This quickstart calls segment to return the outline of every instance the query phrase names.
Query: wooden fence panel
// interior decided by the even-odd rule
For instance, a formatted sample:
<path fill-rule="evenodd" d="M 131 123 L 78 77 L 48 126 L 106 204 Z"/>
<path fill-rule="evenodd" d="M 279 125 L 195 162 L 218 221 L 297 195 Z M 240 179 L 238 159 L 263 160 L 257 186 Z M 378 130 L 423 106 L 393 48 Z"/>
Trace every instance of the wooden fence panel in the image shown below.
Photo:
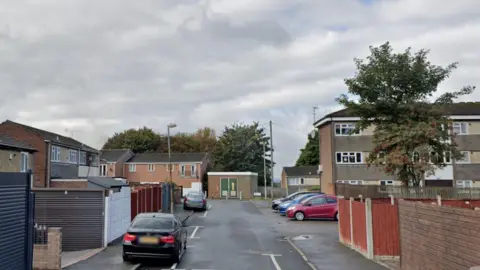
<path fill-rule="evenodd" d="M 341 199 L 339 199 L 338 202 L 339 216 L 339 220 L 338 224 L 339 228 L 339 233 L 340 241 L 345 244 L 350 244 L 351 240 L 350 222 L 350 209 L 349 200 Z"/>
<path fill-rule="evenodd" d="M 352 206 L 351 212 L 352 211 L 353 235 L 353 247 L 366 254 L 367 250 L 366 215 L 365 205 L 363 202 L 353 201 Z"/>
<path fill-rule="evenodd" d="M 398 214 L 398 205 L 376 203 L 372 205 L 372 218 L 373 238 L 374 256 L 400 256 L 400 236 Z"/>

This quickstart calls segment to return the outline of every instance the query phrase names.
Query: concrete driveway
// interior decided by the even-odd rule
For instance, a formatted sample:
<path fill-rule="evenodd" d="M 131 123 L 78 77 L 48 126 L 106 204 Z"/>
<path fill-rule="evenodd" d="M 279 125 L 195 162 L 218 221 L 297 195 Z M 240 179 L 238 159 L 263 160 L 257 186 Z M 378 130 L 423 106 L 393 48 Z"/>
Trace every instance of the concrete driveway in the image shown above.
<path fill-rule="evenodd" d="M 386 268 L 374 262 L 367 259 L 358 253 L 339 243 L 338 236 L 338 226 L 336 221 L 326 220 L 304 221 L 295 221 L 287 218 L 276 213 L 272 212 L 270 203 L 266 201 L 252 201 L 258 208 L 264 219 L 269 221 L 271 228 L 284 237 L 291 237 L 294 243 L 304 254 L 315 267 L 320 270 L 342 270 L 346 269 L 365 270 L 385 270 Z"/>
<path fill-rule="evenodd" d="M 112 269 L 127 270 L 191 269 L 242 270 L 288 270 L 292 269 L 301 270 L 307 270 L 311 269 L 298 253 L 272 226 L 271 220 L 265 219 L 257 207 L 249 201 L 231 201 L 209 200 L 210 209 L 206 212 L 196 212 L 187 220 L 189 236 L 187 249 L 182 260 L 178 265 L 162 264 L 157 261 L 149 261 L 138 264 L 123 263 L 121 256 L 121 246 L 117 245 L 108 248 L 103 252 L 87 260 L 66 269 L 70 270 L 104 269 L 108 270 Z"/>

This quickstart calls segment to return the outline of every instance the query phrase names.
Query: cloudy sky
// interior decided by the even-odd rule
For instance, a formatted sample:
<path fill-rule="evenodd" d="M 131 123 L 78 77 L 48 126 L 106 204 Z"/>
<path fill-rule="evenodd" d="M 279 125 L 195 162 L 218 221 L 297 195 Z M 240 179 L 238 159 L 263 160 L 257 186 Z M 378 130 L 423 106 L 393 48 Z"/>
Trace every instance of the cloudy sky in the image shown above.
<path fill-rule="evenodd" d="M 343 79 L 354 74 L 353 57 L 366 57 L 369 45 L 379 45 L 389 40 L 398 51 L 410 46 L 415 50 L 430 47 L 432 63 L 445 64 L 460 61 L 460 67 L 441 90 L 458 88 L 465 84 L 480 85 L 480 0 L 474 0 L 182 0 L 24 0 L 0 0 L 0 117 L 65 134 L 72 134 L 77 139 L 99 148 L 109 135 L 127 128 L 147 126 L 163 132 L 168 122 L 177 122 L 179 131 L 192 131 L 205 125 L 221 130 L 224 125 L 237 121 L 273 121 L 275 157 L 279 165 L 275 170 L 278 177 L 282 166 L 292 165 L 312 128 L 312 106 L 318 106 L 317 117 L 338 108 L 333 99 L 346 91 Z M 470 100 L 479 100 L 479 93 L 471 95 Z"/>

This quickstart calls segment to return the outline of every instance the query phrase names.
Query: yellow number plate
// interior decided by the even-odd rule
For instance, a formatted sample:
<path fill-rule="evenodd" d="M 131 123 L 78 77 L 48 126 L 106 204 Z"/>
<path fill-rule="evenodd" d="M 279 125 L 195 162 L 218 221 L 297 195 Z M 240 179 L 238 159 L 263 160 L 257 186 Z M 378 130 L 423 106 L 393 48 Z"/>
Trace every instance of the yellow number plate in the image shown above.
<path fill-rule="evenodd" d="M 154 237 L 141 237 L 139 242 L 145 244 L 158 244 L 159 241 L 158 238 Z"/>

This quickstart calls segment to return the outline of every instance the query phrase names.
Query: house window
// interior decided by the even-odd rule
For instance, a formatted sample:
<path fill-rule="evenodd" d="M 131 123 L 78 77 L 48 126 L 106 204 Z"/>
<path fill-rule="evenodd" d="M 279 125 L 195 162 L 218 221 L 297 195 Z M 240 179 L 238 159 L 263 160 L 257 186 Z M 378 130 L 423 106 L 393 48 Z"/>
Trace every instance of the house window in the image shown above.
<path fill-rule="evenodd" d="M 452 128 L 454 135 L 464 135 L 468 134 L 468 123 L 464 122 L 454 122 L 452 126 Z"/>
<path fill-rule="evenodd" d="M 80 157 L 79 160 L 79 164 L 86 165 L 87 161 L 87 157 L 86 152 L 80 152 L 79 157 Z"/>
<path fill-rule="evenodd" d="M 337 163 L 346 164 L 351 164 L 362 163 L 362 153 L 360 152 L 337 152 L 336 155 L 336 159 Z"/>
<path fill-rule="evenodd" d="M 28 153 L 24 152 L 21 152 L 21 161 L 20 172 L 27 172 L 28 168 Z"/>
<path fill-rule="evenodd" d="M 194 177 L 197 175 L 196 172 L 196 165 L 191 165 L 191 176 Z"/>
<path fill-rule="evenodd" d="M 457 180 L 456 182 L 456 186 L 459 188 L 471 188 L 473 185 L 472 180 Z"/>
<path fill-rule="evenodd" d="M 174 164 L 166 164 L 165 167 L 168 172 L 170 168 L 171 171 L 174 171 Z"/>
<path fill-rule="evenodd" d="M 392 180 L 381 180 L 380 183 L 381 186 L 388 186 L 386 185 L 392 186 L 394 184 Z"/>
<path fill-rule="evenodd" d="M 129 164 L 129 172 L 136 172 L 136 165 L 134 164 Z"/>
<path fill-rule="evenodd" d="M 302 178 L 289 178 L 288 180 L 288 184 L 291 185 L 304 185 L 304 179 Z"/>
<path fill-rule="evenodd" d="M 460 163 L 470 163 L 470 155 L 469 151 L 460 151 L 460 152 L 462 156 L 463 157 L 459 158 L 457 162 Z"/>
<path fill-rule="evenodd" d="M 181 176 L 185 176 L 186 172 L 186 168 L 185 165 L 181 165 L 180 168 L 180 174 Z"/>
<path fill-rule="evenodd" d="M 355 128 L 355 124 L 351 124 L 351 123 L 349 124 L 335 124 L 335 134 L 338 136 L 346 136 L 350 135 L 350 132 L 354 130 Z M 358 131 L 353 133 L 352 134 L 353 135 L 360 135 L 360 132 Z"/>
<path fill-rule="evenodd" d="M 440 162 L 443 157 L 443 162 L 449 164 L 447 163 L 451 163 L 451 156 L 450 152 L 445 152 L 443 156 L 436 154 L 438 153 L 432 152 L 431 151 L 430 158 L 430 162 L 434 163 L 434 161 Z"/>
<path fill-rule="evenodd" d="M 351 185 L 363 185 L 363 180 L 348 180 L 348 183 Z"/>
<path fill-rule="evenodd" d="M 69 162 L 73 164 L 77 164 L 77 157 L 78 151 L 76 150 L 69 150 Z"/>
<path fill-rule="evenodd" d="M 59 162 L 60 160 L 60 147 L 56 146 L 51 146 L 51 161 L 54 161 Z"/>
<path fill-rule="evenodd" d="M 153 164 L 148 164 L 148 171 L 150 172 L 154 172 L 155 170 L 155 165 Z"/>
<path fill-rule="evenodd" d="M 102 164 L 101 166 L 100 164 L 100 176 L 106 176 L 107 174 L 107 166 L 106 164 Z"/>

